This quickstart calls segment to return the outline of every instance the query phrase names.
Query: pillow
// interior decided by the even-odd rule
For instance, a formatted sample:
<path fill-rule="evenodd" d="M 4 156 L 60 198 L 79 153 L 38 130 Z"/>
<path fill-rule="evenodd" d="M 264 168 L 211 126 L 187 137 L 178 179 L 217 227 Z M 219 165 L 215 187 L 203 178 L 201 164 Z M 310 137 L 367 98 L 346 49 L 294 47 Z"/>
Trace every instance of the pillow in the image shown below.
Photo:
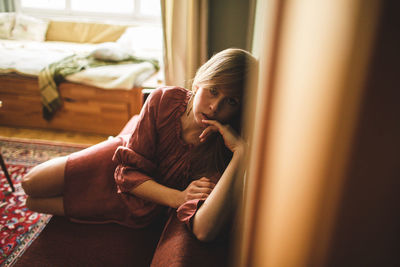
<path fill-rule="evenodd" d="M 0 13 L 0 38 L 5 39 L 6 39 L 10 38 L 12 29 L 14 25 L 15 19 L 15 13 Z"/>
<path fill-rule="evenodd" d="M 127 49 L 135 51 L 148 50 L 157 50 L 162 51 L 163 40 L 162 37 L 162 31 L 161 27 L 147 26 L 138 26 L 134 27 L 128 27 L 125 31 L 121 36 L 116 42 L 123 47 Z"/>
<path fill-rule="evenodd" d="M 114 42 L 107 42 L 97 45 L 97 46 L 95 50 L 91 52 L 91 55 L 97 59 L 109 61 L 120 61 L 128 59 L 130 56 L 130 54 L 118 44 Z"/>
<path fill-rule="evenodd" d="M 13 31 L 12 29 L 11 38 L 17 40 L 44 41 L 49 23 L 46 21 L 33 17 L 21 14 L 16 14 L 15 21 L 15 25 Z"/>

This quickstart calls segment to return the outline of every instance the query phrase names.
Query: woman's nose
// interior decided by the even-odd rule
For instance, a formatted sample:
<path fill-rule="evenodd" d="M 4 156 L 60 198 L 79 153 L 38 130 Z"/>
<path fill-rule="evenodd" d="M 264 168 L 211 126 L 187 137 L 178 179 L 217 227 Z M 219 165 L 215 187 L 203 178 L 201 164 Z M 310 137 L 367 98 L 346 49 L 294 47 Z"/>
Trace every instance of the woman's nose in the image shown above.
<path fill-rule="evenodd" d="M 210 108 L 214 114 L 215 113 L 216 113 L 218 109 L 219 104 L 219 100 L 216 99 L 210 102 Z"/>

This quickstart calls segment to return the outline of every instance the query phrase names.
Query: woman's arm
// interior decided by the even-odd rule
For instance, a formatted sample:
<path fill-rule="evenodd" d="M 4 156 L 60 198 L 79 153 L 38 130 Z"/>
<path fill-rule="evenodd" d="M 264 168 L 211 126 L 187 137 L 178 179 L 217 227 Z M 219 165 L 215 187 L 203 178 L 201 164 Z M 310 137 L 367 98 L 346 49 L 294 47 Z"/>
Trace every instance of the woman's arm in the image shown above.
<path fill-rule="evenodd" d="M 206 121 L 215 128 L 213 129 L 207 130 L 200 137 L 200 139 L 204 139 L 208 132 L 218 130 L 224 138 L 225 144 L 233 153 L 233 157 L 213 190 L 206 200 L 196 213 L 193 220 L 193 232 L 198 239 L 202 241 L 210 241 L 214 239 L 231 215 L 233 209 L 235 177 L 243 175 L 243 174 L 238 173 L 245 151 L 245 145 L 241 138 L 237 136 L 229 126 L 225 126 L 215 121 Z"/>
<path fill-rule="evenodd" d="M 189 200 L 194 199 L 200 199 L 205 200 L 209 195 L 213 189 L 215 185 L 210 179 L 203 178 L 194 181 L 183 191 L 181 191 L 161 185 L 153 180 L 149 180 L 144 182 L 138 186 L 129 191 L 132 194 L 143 199 L 159 204 L 167 206 L 174 208 L 177 208 L 184 203 Z"/>
<path fill-rule="evenodd" d="M 175 208 L 179 207 L 181 200 L 182 202 L 180 193 L 181 191 L 167 187 L 157 183 L 153 180 L 149 180 L 144 182 L 130 191 L 130 193 L 140 198 L 159 204 Z"/>
<path fill-rule="evenodd" d="M 234 181 L 243 155 L 243 151 L 235 151 L 229 164 L 214 189 L 203 204 L 199 209 L 194 217 L 193 224 L 193 232 L 198 239 L 202 241 L 210 241 L 214 239 L 231 215 L 234 194 L 233 190 L 234 186 Z"/>

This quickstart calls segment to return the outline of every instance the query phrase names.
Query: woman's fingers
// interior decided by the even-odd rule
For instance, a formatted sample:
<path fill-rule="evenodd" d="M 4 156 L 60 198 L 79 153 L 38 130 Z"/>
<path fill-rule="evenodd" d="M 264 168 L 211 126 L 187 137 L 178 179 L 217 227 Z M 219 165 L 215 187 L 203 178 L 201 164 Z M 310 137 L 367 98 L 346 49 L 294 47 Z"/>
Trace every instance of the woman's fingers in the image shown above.
<path fill-rule="evenodd" d="M 193 184 L 195 187 L 200 188 L 209 188 L 213 189 L 215 186 L 215 184 L 209 180 L 207 181 L 196 180 Z"/>
<path fill-rule="evenodd" d="M 200 135 L 199 138 L 201 142 L 203 142 L 207 139 L 210 134 L 214 132 L 218 132 L 218 128 L 214 126 L 210 126 L 206 127 Z"/>
<path fill-rule="evenodd" d="M 223 125 L 219 122 L 215 120 L 203 120 L 201 121 L 208 124 L 211 126 L 206 127 L 206 128 L 201 134 L 199 137 L 201 142 L 204 142 L 210 134 L 214 132 L 219 132 L 223 137 L 226 130 L 224 129 L 228 126 Z"/>
<path fill-rule="evenodd" d="M 204 178 L 203 176 L 203 178 L 195 180 L 194 182 L 197 183 L 206 183 L 204 182 L 208 183 L 212 183 L 212 180 L 208 178 Z"/>
<path fill-rule="evenodd" d="M 225 144 L 225 146 L 233 152 L 234 152 L 239 148 L 243 147 L 243 141 L 237 133 L 228 125 L 223 125 L 219 122 L 214 120 L 201 120 L 205 123 L 210 125 L 203 132 L 200 136 L 200 140 L 201 142 L 205 140 L 204 136 L 202 139 L 202 134 L 207 134 L 207 135 L 212 131 L 218 131 L 222 136 L 224 140 Z M 210 128 L 209 130 L 207 129 Z"/>
<path fill-rule="evenodd" d="M 198 199 L 204 200 L 210 195 L 214 188 L 216 184 L 210 179 L 206 177 L 202 177 L 202 178 L 192 181 L 187 188 L 183 191 L 182 190 L 183 196 L 183 200 L 184 202 L 189 200 Z"/>
<path fill-rule="evenodd" d="M 212 126 L 208 126 L 206 129 L 207 131 L 207 128 L 211 128 L 213 131 L 217 131 L 225 138 L 226 135 L 236 135 L 233 131 L 233 129 L 228 125 L 223 125 L 219 122 L 215 120 L 203 120 L 203 122 L 208 124 Z"/>
<path fill-rule="evenodd" d="M 211 125 L 206 128 L 212 127 L 211 128 L 215 131 L 219 131 L 222 135 L 223 128 L 224 126 L 219 122 L 215 120 L 202 120 L 202 122 Z"/>
<path fill-rule="evenodd" d="M 218 128 L 218 129 L 222 127 L 222 124 L 215 120 L 202 120 L 202 122 L 212 125 Z"/>
<path fill-rule="evenodd" d="M 189 185 L 187 189 L 186 200 L 197 199 L 206 199 L 212 191 L 215 186 L 215 183 L 211 182 L 211 180 L 205 177 L 202 178 L 194 181 Z"/>
<path fill-rule="evenodd" d="M 197 194 L 193 194 L 189 195 L 189 200 L 196 199 L 204 200 L 207 199 L 208 195 L 209 197 L 209 194 L 203 193 L 195 193 Z"/>
<path fill-rule="evenodd" d="M 198 188 L 193 188 L 191 191 L 192 194 L 200 193 L 204 193 L 209 194 L 212 192 L 213 188 L 207 187 L 196 187 Z"/>

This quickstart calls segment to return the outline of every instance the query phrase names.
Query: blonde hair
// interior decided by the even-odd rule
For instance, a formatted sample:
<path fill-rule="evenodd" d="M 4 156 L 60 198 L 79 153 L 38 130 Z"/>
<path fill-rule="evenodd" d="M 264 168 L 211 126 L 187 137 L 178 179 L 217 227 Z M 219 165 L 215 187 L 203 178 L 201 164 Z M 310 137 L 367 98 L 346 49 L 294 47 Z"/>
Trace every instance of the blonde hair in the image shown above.
<path fill-rule="evenodd" d="M 222 90 L 231 95 L 242 97 L 245 85 L 251 66 L 255 64 L 255 58 L 248 52 L 244 50 L 236 48 L 229 48 L 218 53 L 213 56 L 204 64 L 197 71 L 192 84 L 192 91 L 196 91 L 195 85 L 212 86 Z"/>

